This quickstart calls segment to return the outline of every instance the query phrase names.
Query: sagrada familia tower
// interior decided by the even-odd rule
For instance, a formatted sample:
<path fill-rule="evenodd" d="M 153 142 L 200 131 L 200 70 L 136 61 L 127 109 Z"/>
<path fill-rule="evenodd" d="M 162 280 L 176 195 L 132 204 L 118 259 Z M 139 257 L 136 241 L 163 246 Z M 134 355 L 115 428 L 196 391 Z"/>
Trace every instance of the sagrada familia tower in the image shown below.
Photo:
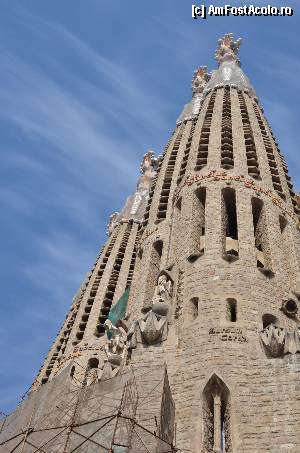
<path fill-rule="evenodd" d="M 235 41 L 231 33 L 219 40 L 215 56 L 219 66 L 209 74 L 205 66 L 196 69 L 192 82 L 192 99 L 185 107 L 162 154 L 157 158 L 151 150 L 144 156 L 136 192 L 128 198 L 122 212 L 112 214 L 108 227 L 108 239 L 75 297 L 64 322 L 30 390 L 13 414 L 2 419 L 0 425 L 0 452 L 35 453 L 109 452 L 114 453 L 213 453 L 300 453 L 300 261 L 299 200 L 293 190 L 286 163 L 254 90 L 242 69 L 238 55 L 241 40 Z"/>

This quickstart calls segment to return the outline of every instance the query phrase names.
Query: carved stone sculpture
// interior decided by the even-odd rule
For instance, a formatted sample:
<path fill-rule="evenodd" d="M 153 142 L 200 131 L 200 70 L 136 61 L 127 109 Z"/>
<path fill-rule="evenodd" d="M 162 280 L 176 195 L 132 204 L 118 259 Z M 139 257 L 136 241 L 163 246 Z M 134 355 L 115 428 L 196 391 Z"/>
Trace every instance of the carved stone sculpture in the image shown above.
<path fill-rule="evenodd" d="M 284 347 L 285 333 L 285 329 L 284 329 L 272 324 L 270 324 L 261 332 L 260 336 L 263 343 L 268 352 L 271 357 L 278 357 L 282 355 Z"/>
<path fill-rule="evenodd" d="M 101 379 L 108 379 L 116 375 L 118 372 L 126 351 L 127 332 L 124 328 L 120 326 L 118 327 L 114 326 L 110 320 L 106 320 L 104 325 L 107 333 L 108 340 L 104 347 L 107 358 L 103 371 Z"/>
<path fill-rule="evenodd" d="M 127 338 L 127 346 L 129 350 L 136 348 L 137 343 L 143 343 L 151 345 L 164 341 L 167 337 L 168 329 L 168 321 L 167 317 L 169 310 L 169 305 L 171 301 L 173 286 L 173 279 L 170 271 L 164 270 L 159 273 L 154 296 L 152 300 L 152 308 L 146 313 L 144 317 L 132 323 L 128 331 Z"/>
<path fill-rule="evenodd" d="M 300 329 L 299 327 L 293 330 L 289 330 L 275 325 L 270 323 L 264 330 L 260 332 L 260 337 L 265 348 L 267 352 L 270 357 L 280 357 L 286 354 L 295 354 L 300 352 Z"/>
<path fill-rule="evenodd" d="M 107 354 L 108 358 L 113 355 L 122 356 L 125 347 L 127 334 L 123 327 L 117 327 L 113 325 L 111 321 L 107 319 L 104 324 L 109 340 L 105 346 L 105 350 Z"/>
<path fill-rule="evenodd" d="M 151 345 L 161 341 L 165 340 L 167 335 L 167 316 L 161 316 L 152 310 L 146 314 L 145 319 L 141 319 L 139 322 L 139 325 L 143 339 L 146 344 Z"/>

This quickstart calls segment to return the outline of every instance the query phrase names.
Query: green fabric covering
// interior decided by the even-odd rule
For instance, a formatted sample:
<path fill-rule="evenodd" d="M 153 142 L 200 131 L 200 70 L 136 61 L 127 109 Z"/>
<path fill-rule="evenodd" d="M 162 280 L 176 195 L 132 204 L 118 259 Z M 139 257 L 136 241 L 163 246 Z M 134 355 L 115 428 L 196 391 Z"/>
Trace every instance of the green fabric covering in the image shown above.
<path fill-rule="evenodd" d="M 112 306 L 110 310 L 108 315 L 108 319 L 112 322 L 113 325 L 116 325 L 119 320 L 124 318 L 125 317 L 127 305 L 129 297 L 130 287 L 128 287 L 123 294 L 116 304 Z"/>

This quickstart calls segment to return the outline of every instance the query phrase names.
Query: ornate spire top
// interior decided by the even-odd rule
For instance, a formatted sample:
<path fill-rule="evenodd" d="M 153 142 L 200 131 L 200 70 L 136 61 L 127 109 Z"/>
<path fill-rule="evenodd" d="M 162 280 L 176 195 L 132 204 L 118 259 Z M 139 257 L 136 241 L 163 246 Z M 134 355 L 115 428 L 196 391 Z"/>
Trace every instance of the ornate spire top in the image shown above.
<path fill-rule="evenodd" d="M 194 73 L 194 75 L 192 81 L 192 88 L 193 96 L 197 94 L 201 94 L 203 91 L 205 87 L 211 76 L 207 71 L 207 66 L 200 66 Z"/>
<path fill-rule="evenodd" d="M 140 166 L 140 171 L 143 176 L 153 177 L 157 167 L 157 163 L 158 159 L 155 156 L 155 155 L 154 151 L 150 150 L 143 156 L 143 159 Z"/>
<path fill-rule="evenodd" d="M 211 74 L 207 72 L 207 66 L 202 66 L 195 70 L 194 73 L 191 86 L 192 86 L 192 94 L 193 92 L 192 98 L 190 102 L 184 106 L 183 110 L 177 120 L 177 125 L 182 123 L 185 120 L 189 120 L 196 117 L 200 110 L 201 105 L 203 101 L 204 97 L 203 93 L 211 77 Z"/>
<path fill-rule="evenodd" d="M 218 40 L 218 46 L 215 52 L 215 57 L 219 64 L 220 66 L 224 61 L 233 60 L 239 64 L 240 64 L 240 61 L 237 55 L 242 42 L 242 39 L 240 38 L 236 41 L 234 41 L 233 34 L 229 33 L 224 35 L 224 37 Z"/>

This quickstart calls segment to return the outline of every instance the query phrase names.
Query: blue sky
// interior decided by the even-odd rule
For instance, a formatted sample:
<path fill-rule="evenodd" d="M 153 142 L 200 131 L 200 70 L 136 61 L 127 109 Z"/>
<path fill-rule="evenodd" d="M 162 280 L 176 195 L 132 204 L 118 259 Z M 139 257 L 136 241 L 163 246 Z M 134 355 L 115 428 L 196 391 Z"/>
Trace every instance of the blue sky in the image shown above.
<path fill-rule="evenodd" d="M 1 0 L 0 31 L 0 80 L 1 184 L 0 188 L 1 228 L 0 381 L 0 411 L 10 412 L 30 385 L 64 318 L 73 296 L 105 240 L 105 228 L 110 213 L 121 208 L 126 196 L 135 189 L 141 157 L 150 147 L 160 154 L 183 106 L 190 98 L 190 83 L 193 72 L 200 65 L 216 66 L 213 57 L 217 39 L 228 31 L 244 39 L 240 54 L 244 70 L 252 81 L 290 167 L 296 189 L 300 191 L 300 162 L 298 157 L 300 88 L 299 21 L 300 8 L 295 0 L 288 4 L 295 6 L 295 16 L 286 18 L 210 18 L 205 21 L 191 19 L 191 0 L 120 1 L 90 0 Z"/>

